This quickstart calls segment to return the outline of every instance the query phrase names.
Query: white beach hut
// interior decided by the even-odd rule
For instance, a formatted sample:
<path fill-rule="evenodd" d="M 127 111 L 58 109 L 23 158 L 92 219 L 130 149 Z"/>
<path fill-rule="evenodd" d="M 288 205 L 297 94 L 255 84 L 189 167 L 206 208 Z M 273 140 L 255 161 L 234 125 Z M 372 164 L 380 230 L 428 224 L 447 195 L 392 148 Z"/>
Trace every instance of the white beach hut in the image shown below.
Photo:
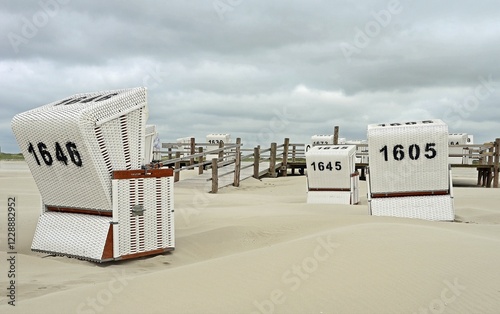
<path fill-rule="evenodd" d="M 173 180 L 171 169 L 142 170 L 149 161 L 149 135 L 155 132 L 150 129 L 146 131 L 146 122 L 148 115 L 145 87 L 119 90 L 79 94 L 16 115 L 12 121 L 12 129 L 40 192 L 43 204 L 32 245 L 32 250 L 81 258 L 100 262 L 154 254 L 174 249 Z"/>

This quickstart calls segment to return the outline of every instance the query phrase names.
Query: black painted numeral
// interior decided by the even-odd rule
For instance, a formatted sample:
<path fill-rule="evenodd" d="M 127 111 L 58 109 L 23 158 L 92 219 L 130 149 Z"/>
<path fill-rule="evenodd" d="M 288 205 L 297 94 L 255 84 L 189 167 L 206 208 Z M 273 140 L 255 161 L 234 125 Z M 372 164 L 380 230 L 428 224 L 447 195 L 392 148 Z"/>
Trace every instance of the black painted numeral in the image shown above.
<path fill-rule="evenodd" d="M 34 149 L 33 145 L 30 141 L 28 148 L 28 152 L 34 155 L 35 160 L 40 167 L 40 164 L 41 166 L 40 161 L 37 155 L 35 150 Z"/>
<path fill-rule="evenodd" d="M 432 159 L 436 157 L 437 153 L 437 152 L 434 147 L 435 147 L 436 144 L 434 143 L 428 143 L 426 144 L 425 153 L 426 151 L 425 157 L 429 159 Z M 431 152 L 430 153 L 430 154 L 427 153 Z"/>
<path fill-rule="evenodd" d="M 403 145 L 395 145 L 393 149 L 393 155 L 394 159 L 398 161 L 403 160 L 405 156 L 404 147 Z"/>
<path fill-rule="evenodd" d="M 47 149 L 46 145 L 44 143 L 40 142 L 39 144 L 38 142 L 38 149 L 42 157 L 42 158 L 47 166 L 51 166 L 53 162 L 53 159 L 50 153 Z"/>
<path fill-rule="evenodd" d="M 420 146 L 416 144 L 412 144 L 414 145 L 410 145 L 409 150 L 409 155 L 410 159 L 414 160 L 418 160 L 420 156 Z"/>
<path fill-rule="evenodd" d="M 55 143 L 56 159 L 59 161 L 65 164 L 66 166 L 68 163 L 68 156 L 67 158 L 62 148 L 58 142 Z"/>
<path fill-rule="evenodd" d="M 66 145 L 66 147 L 69 153 L 71 159 L 73 163 L 79 167 L 83 166 L 82 165 L 82 160 L 80 155 L 78 151 L 75 143 L 71 142 L 67 142 Z"/>

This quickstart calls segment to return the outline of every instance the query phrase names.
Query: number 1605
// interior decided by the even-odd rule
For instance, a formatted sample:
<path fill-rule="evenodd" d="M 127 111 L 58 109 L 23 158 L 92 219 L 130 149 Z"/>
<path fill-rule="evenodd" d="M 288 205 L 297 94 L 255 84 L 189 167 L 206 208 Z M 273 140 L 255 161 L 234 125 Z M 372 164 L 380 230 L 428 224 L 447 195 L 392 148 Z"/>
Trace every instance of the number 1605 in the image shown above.
<path fill-rule="evenodd" d="M 403 145 L 397 144 L 392 149 L 392 156 L 396 161 L 400 161 L 404 159 L 407 153 L 411 160 L 418 160 L 421 155 L 421 147 L 417 144 L 413 144 L 408 147 L 407 151 Z M 436 144 L 434 143 L 427 143 L 424 152 L 424 156 L 428 159 L 432 159 L 436 157 L 437 153 L 435 148 Z M 380 151 L 383 154 L 385 162 L 389 160 L 389 150 L 386 144 Z"/>

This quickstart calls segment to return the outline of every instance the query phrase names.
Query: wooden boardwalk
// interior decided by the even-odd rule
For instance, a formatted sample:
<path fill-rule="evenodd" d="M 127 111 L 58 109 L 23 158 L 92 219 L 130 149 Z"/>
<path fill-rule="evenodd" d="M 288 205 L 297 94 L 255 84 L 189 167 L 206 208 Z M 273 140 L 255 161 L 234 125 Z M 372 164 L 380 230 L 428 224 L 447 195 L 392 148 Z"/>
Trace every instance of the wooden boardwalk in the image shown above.
<path fill-rule="evenodd" d="M 191 177 L 175 182 L 175 187 L 186 188 L 202 189 L 207 192 L 211 191 L 212 172 L 209 169 L 208 171 L 204 171 L 204 173 L 200 175 L 195 175 Z M 234 163 L 229 165 L 218 168 L 218 187 L 220 188 L 228 186 L 233 185 L 234 181 Z M 253 177 L 254 173 L 253 162 L 242 162 L 241 165 L 242 170 L 240 172 L 240 180 L 244 180 Z M 269 162 L 259 162 L 260 175 L 262 176 L 268 173 L 269 166 Z M 277 167 L 280 165 L 278 163 Z"/>
<path fill-rule="evenodd" d="M 157 152 L 160 156 L 158 164 L 152 164 L 151 167 L 174 167 L 174 175 L 175 185 L 179 187 L 193 187 L 200 190 L 217 193 L 218 188 L 233 185 L 239 186 L 239 181 L 252 177 L 259 178 L 266 176 L 276 177 L 281 175 L 286 176 L 289 168 L 292 175 L 298 170 L 300 174 L 304 174 L 306 169 L 305 144 L 291 144 L 286 137 L 283 144 L 271 143 L 270 148 L 261 149 L 259 145 L 251 149 L 242 149 L 241 139 L 237 137 L 236 144 L 225 144 L 219 141 L 219 148 L 206 150 L 210 143 L 196 143 L 194 138 L 191 138 L 188 152 L 183 146 L 180 150 L 177 143 L 163 143 L 161 147 L 168 148 L 166 152 Z M 461 157 L 467 160 L 464 164 L 452 164 L 451 167 L 470 168 L 478 169 L 478 186 L 499 188 L 500 148 L 500 138 L 496 138 L 495 141 L 482 144 L 452 145 L 456 148 L 462 148 L 462 153 L 454 154 L 449 154 L 449 157 Z M 210 168 L 213 164 L 217 164 L 217 160 L 212 157 L 218 155 L 218 169 L 206 169 L 201 175 L 196 175 L 179 181 L 181 171 L 202 167 Z M 360 171 L 360 179 L 364 179 L 368 163 L 356 163 L 356 170 Z M 358 148 L 364 149 L 356 154 L 361 158 L 368 155 L 366 151 L 368 144 L 356 144 Z M 234 175 L 235 170 L 240 172 L 239 176 Z"/>

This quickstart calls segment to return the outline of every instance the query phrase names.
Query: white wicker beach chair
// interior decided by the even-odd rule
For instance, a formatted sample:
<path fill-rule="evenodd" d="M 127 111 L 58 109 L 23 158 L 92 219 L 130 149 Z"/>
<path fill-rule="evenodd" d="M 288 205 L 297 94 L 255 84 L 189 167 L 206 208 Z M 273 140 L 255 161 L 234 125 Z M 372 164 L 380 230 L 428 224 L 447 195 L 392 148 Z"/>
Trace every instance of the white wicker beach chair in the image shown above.
<path fill-rule="evenodd" d="M 306 154 L 307 180 L 308 189 L 307 202 L 310 203 L 345 204 L 357 204 L 359 201 L 359 175 L 355 170 L 355 159 L 356 145 L 320 145 L 310 148 Z"/>
<path fill-rule="evenodd" d="M 442 120 L 428 120 L 426 121 L 384 124 L 373 124 L 368 126 L 369 157 L 368 196 L 369 209 L 373 215 L 417 218 L 433 220 L 454 220 L 453 197 L 451 179 L 451 171 L 448 165 L 448 127 Z"/>
<path fill-rule="evenodd" d="M 146 138 L 145 124 L 148 114 L 145 88 L 128 89 L 80 94 L 16 115 L 12 121 L 12 127 L 18 143 L 31 171 L 41 195 L 43 204 L 42 213 L 35 232 L 32 249 L 36 251 L 73 256 L 90 260 L 101 261 L 132 257 L 149 253 L 173 249 L 173 217 L 171 169 L 141 170 L 142 166 L 150 160 L 145 160 Z M 141 215 L 133 211 L 141 206 L 144 210 Z M 148 238 L 155 238 L 156 244 L 152 245 Z M 130 173 L 128 179 L 123 170 Z M 122 174 L 116 178 L 117 170 Z M 125 238 L 131 243 L 126 245 Z M 165 221 L 158 222 L 159 217 Z"/>

